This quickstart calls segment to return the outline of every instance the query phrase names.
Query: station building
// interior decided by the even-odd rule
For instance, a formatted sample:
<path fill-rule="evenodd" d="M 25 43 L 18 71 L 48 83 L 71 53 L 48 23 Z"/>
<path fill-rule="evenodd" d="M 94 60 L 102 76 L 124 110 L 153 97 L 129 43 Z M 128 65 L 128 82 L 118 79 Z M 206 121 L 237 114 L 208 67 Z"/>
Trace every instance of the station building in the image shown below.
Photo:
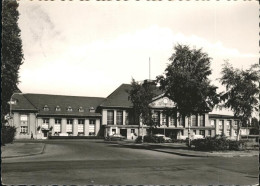
<path fill-rule="evenodd" d="M 129 98 L 128 92 L 131 88 L 131 84 L 122 84 L 106 98 L 94 97 L 86 97 L 40 94 L 36 94 L 16 93 L 12 96 L 10 109 L 12 117 L 9 123 L 17 128 L 15 139 L 29 139 L 32 137 L 35 139 L 46 139 L 49 135 L 56 136 L 100 136 L 105 137 L 114 134 L 120 134 L 124 136 L 128 139 L 134 140 L 138 136 L 146 135 L 148 131 L 149 127 L 142 124 L 141 120 L 134 116 L 133 105 Z M 220 112 L 215 109 L 207 111 L 201 115 L 196 115 L 189 117 L 181 117 L 176 108 L 175 103 L 168 98 L 164 93 L 157 88 L 154 92 L 155 96 L 150 104 L 152 110 L 154 122 L 159 126 L 154 129 L 155 133 L 163 134 L 179 139 L 186 139 L 188 136 L 188 131 L 190 131 L 191 137 L 195 135 L 209 136 L 224 135 L 231 139 L 236 139 L 237 134 L 236 130 L 238 122 L 231 114 L 227 115 Z M 166 110 L 176 110 L 175 114 L 167 115 Z"/>

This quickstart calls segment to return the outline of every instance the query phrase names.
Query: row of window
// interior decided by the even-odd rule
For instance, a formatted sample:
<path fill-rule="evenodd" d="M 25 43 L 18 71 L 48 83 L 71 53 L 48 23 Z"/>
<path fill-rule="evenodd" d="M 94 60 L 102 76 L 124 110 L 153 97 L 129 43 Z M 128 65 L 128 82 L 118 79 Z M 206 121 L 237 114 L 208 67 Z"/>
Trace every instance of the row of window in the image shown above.
<path fill-rule="evenodd" d="M 222 135 L 224 134 L 224 120 L 219 120 L 218 123 L 218 129 L 217 134 Z M 231 136 L 232 120 L 227 120 L 226 123 L 226 131 L 225 135 L 227 136 Z M 216 124 L 216 120 L 211 120 L 211 126 L 215 127 L 217 126 Z M 236 120 L 235 119 L 233 127 L 236 128 L 238 124 L 238 122 L 240 121 Z M 235 137 L 237 134 L 237 130 L 234 130 L 235 134 L 234 132 Z"/>
<path fill-rule="evenodd" d="M 68 106 L 66 109 L 67 111 L 72 112 L 73 110 L 71 106 Z M 44 111 L 49 111 L 49 108 L 46 104 L 43 108 Z M 55 109 L 55 111 L 61 111 L 61 110 L 60 106 L 56 106 Z M 79 107 L 78 110 L 80 112 L 84 112 L 84 108 L 83 107 Z M 90 107 L 89 111 L 91 112 L 95 112 L 95 111 L 94 107 Z"/>
<path fill-rule="evenodd" d="M 189 117 L 188 121 L 191 127 L 192 126 L 205 126 L 205 116 L 201 114 L 200 119 L 198 124 L 198 116 L 195 116 Z M 166 117 L 168 116 L 164 113 L 162 113 L 162 125 L 173 126 L 177 126 L 177 119 L 173 117 Z M 114 110 L 108 110 L 107 113 L 107 124 L 109 125 L 113 125 L 114 123 Z M 123 123 L 123 111 L 118 110 L 116 113 L 116 125 L 122 125 Z M 158 125 L 160 124 L 160 111 L 154 111 L 153 116 L 152 114 L 153 122 Z M 129 123 L 129 112 L 125 112 L 125 124 L 128 125 Z M 184 126 L 185 122 L 185 118 L 183 117 L 181 117 L 178 119 L 181 126 Z"/>
<path fill-rule="evenodd" d="M 204 115 L 200 115 L 200 119 L 198 123 L 198 115 L 195 116 L 195 115 L 188 118 L 188 124 L 191 126 L 205 126 L 205 117 Z M 170 116 L 169 119 L 165 113 L 162 113 L 162 125 L 172 126 L 176 126 L 177 128 L 177 117 L 174 117 Z M 155 111 L 153 114 L 153 120 L 158 126 L 160 123 L 160 111 Z M 184 126 L 185 124 L 185 117 L 179 117 L 178 119 L 180 126 Z"/>
<path fill-rule="evenodd" d="M 114 110 L 108 110 L 107 113 L 107 124 L 109 125 L 113 125 L 114 123 Z M 116 113 L 116 125 L 123 125 L 123 111 L 119 111 L 119 109 Z M 129 114 L 130 113 L 126 112 L 125 117 L 125 123 L 126 125 L 129 124 Z"/>
<path fill-rule="evenodd" d="M 43 124 L 49 124 L 49 120 L 51 119 L 47 118 L 43 118 Z M 55 118 L 55 124 L 61 124 L 61 119 L 59 118 Z M 85 119 L 78 119 L 78 124 L 85 124 Z M 73 119 L 66 119 L 67 122 L 65 123 L 69 124 L 73 124 Z M 96 120 L 94 119 L 90 119 L 89 122 L 89 124 L 95 124 Z"/>

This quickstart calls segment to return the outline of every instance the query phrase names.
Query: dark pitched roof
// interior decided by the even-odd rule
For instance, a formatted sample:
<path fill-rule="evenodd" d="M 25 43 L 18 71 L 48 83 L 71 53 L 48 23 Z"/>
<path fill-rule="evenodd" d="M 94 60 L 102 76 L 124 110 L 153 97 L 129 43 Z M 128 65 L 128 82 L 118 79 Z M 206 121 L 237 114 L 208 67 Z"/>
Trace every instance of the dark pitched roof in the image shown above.
<path fill-rule="evenodd" d="M 132 107 L 133 105 L 131 101 L 129 100 L 129 96 L 128 91 L 130 91 L 132 87 L 131 88 L 131 84 L 122 84 L 103 101 L 100 106 L 103 107 Z M 155 96 L 157 96 L 163 93 L 160 89 L 156 87 L 156 88 L 154 92 Z"/>
<path fill-rule="evenodd" d="M 234 115 L 230 115 L 216 114 L 210 114 L 209 112 L 209 118 L 219 118 L 232 119 L 238 119 L 233 116 Z"/>
<path fill-rule="evenodd" d="M 95 110 L 105 98 L 95 97 L 90 97 L 68 96 L 59 95 L 37 94 L 22 94 L 22 96 L 28 100 L 38 111 L 39 115 L 56 115 L 77 116 L 101 116 L 101 114 L 99 113 L 94 112 L 90 112 L 90 108 L 93 107 Z M 18 103 L 17 106 L 22 107 L 26 106 L 22 103 Z M 59 106 L 61 110 L 60 111 L 56 111 L 56 106 Z M 79 112 L 80 107 L 84 108 L 84 112 Z M 72 111 L 67 111 L 68 106 L 72 108 Z M 44 107 L 47 106 L 49 110 L 45 112 Z"/>
<path fill-rule="evenodd" d="M 18 93 L 14 93 L 12 97 L 12 101 L 15 101 L 16 103 L 11 105 L 12 110 L 24 110 L 33 111 L 37 111 L 37 109 L 25 96 L 24 98 L 24 94 Z"/>

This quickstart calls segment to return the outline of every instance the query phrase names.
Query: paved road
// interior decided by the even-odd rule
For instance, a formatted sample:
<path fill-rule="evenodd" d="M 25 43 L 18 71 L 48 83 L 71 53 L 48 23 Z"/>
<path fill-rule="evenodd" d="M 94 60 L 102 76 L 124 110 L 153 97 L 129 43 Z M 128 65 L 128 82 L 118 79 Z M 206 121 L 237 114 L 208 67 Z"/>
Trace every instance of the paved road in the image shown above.
<path fill-rule="evenodd" d="M 206 185 L 211 184 L 236 184 L 245 185 L 258 183 L 258 157 L 238 157 L 230 158 L 212 157 L 204 158 L 186 157 L 143 149 L 131 148 L 116 144 L 104 142 L 99 140 L 47 140 L 46 143 L 44 154 L 33 156 L 3 159 L 2 166 L 2 179 L 5 184 L 77 184 L 202 184 Z"/>

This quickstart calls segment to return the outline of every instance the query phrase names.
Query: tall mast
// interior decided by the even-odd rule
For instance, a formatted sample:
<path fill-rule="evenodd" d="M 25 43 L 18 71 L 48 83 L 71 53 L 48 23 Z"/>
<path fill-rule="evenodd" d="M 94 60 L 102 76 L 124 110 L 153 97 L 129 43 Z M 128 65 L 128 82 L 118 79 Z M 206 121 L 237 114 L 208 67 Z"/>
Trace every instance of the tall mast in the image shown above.
<path fill-rule="evenodd" d="M 151 68 L 150 65 L 151 67 L 150 60 L 150 56 L 149 58 L 149 82 L 151 79 Z"/>

